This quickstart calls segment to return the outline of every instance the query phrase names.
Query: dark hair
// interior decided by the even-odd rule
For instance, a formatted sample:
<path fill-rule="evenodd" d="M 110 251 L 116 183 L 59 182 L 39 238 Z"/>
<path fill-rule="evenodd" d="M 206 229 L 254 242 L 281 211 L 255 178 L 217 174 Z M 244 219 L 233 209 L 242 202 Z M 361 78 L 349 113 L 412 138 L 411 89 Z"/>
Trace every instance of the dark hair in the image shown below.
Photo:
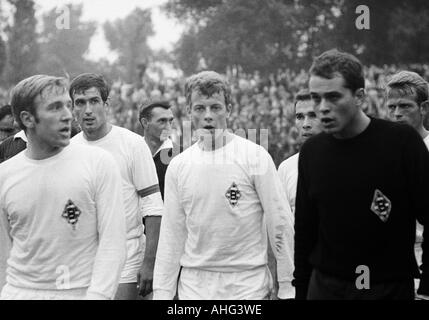
<path fill-rule="evenodd" d="M 106 102 L 108 98 L 110 90 L 110 87 L 104 77 L 101 75 L 90 73 L 85 73 L 80 75 L 79 75 L 73 79 L 70 85 L 69 93 L 73 102 L 74 100 L 73 95 L 77 93 L 82 93 L 89 89 L 94 87 L 98 89 L 103 102 Z"/>
<path fill-rule="evenodd" d="M 300 90 L 299 91 L 295 96 L 295 106 L 300 101 L 306 101 L 311 100 L 311 95 L 309 89 L 305 88 Z"/>
<path fill-rule="evenodd" d="M 219 93 L 223 93 L 225 98 L 225 102 L 226 106 L 232 104 L 231 93 L 231 89 L 229 84 L 227 80 L 222 76 L 216 72 L 212 71 L 203 71 L 190 77 L 186 80 L 185 87 L 185 91 L 186 101 L 189 106 L 191 105 L 191 97 L 194 90 L 205 96 L 210 97 L 214 94 Z"/>
<path fill-rule="evenodd" d="M 401 95 L 415 95 L 416 99 L 416 103 L 419 105 L 423 102 L 428 100 L 429 93 L 429 89 L 428 84 L 421 76 L 414 72 L 408 71 L 402 71 L 392 76 L 392 77 L 388 82 L 386 86 L 386 96 L 392 90 L 398 91 Z"/>
<path fill-rule="evenodd" d="M 309 72 L 313 75 L 327 79 L 333 79 L 338 73 L 345 79 L 345 87 L 349 89 L 354 93 L 357 89 L 365 88 L 365 83 L 363 67 L 360 61 L 356 57 L 351 54 L 332 49 L 323 53 L 315 58 Z"/>
<path fill-rule="evenodd" d="M 143 104 L 140 108 L 139 116 L 139 120 L 141 123 L 141 119 L 144 118 L 148 120 L 151 120 L 152 116 L 152 110 L 155 108 L 160 107 L 166 109 L 168 109 L 172 106 L 166 101 L 154 101 L 148 104 Z"/>
<path fill-rule="evenodd" d="M 5 105 L 1 107 L 0 108 L 0 120 L 1 120 L 8 115 L 12 115 L 13 117 L 12 109 L 11 105 L 7 105 L 9 104 Z"/>
<path fill-rule="evenodd" d="M 55 77 L 46 75 L 34 75 L 19 82 L 11 91 L 11 104 L 14 117 L 20 128 L 25 131 L 26 129 L 21 120 L 20 115 L 22 111 L 27 111 L 33 115 L 37 119 L 35 100 L 38 95 L 43 95 L 44 90 L 51 88 L 58 87 L 67 92 L 67 79 L 59 77 Z"/>

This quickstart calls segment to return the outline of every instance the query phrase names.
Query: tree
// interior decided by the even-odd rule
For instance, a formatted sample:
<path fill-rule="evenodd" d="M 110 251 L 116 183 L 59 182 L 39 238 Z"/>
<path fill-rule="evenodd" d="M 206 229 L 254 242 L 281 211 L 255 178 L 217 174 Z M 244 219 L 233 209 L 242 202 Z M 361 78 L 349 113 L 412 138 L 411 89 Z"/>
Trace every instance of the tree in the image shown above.
<path fill-rule="evenodd" d="M 118 63 L 122 69 L 122 74 L 125 80 L 129 82 L 136 81 L 138 76 L 137 71 L 139 65 L 147 64 L 152 55 L 152 53 L 147 43 L 148 37 L 154 34 L 150 11 L 137 8 L 123 19 L 118 19 L 113 22 L 106 22 L 104 25 L 104 29 L 105 35 L 111 49 L 117 52 L 119 56 Z"/>
<path fill-rule="evenodd" d="M 8 0 L 15 8 L 13 23 L 8 36 L 8 52 L 7 75 L 6 79 L 9 84 L 14 84 L 27 77 L 35 74 L 37 62 L 39 58 L 39 47 L 37 41 L 35 12 L 33 0 Z"/>
<path fill-rule="evenodd" d="M 312 5 L 309 1 L 277 0 L 260 1 L 256 0 L 215 0 L 204 2 L 192 0 L 170 0 L 164 8 L 171 15 L 187 23 L 188 29 L 180 40 L 176 55 L 182 68 L 188 73 L 195 71 L 196 65 L 195 59 L 200 53 L 211 68 L 223 72 L 227 66 L 239 65 L 246 71 L 259 70 L 266 74 L 282 67 L 290 66 L 298 67 L 297 62 L 303 63 L 313 52 L 319 42 L 313 41 L 316 34 L 320 35 L 322 31 L 330 25 L 334 15 L 330 9 L 337 1 L 327 0 Z M 188 46 L 195 49 L 192 53 Z"/>
<path fill-rule="evenodd" d="M 52 74 L 71 77 L 84 72 L 88 72 L 90 63 L 84 57 L 88 50 L 90 42 L 96 30 L 96 23 L 91 21 L 82 21 L 82 12 L 83 4 L 75 5 L 70 4 L 63 7 L 63 11 L 54 8 L 42 16 L 43 28 L 40 37 L 40 46 L 43 59 L 40 60 L 38 67 L 40 73 Z"/>
<path fill-rule="evenodd" d="M 189 0 L 169 0 L 164 8 L 169 14 L 187 24 L 187 30 L 180 41 L 175 54 L 179 64 L 187 73 L 196 72 L 196 60 L 200 52 L 210 68 L 223 72 L 227 66 L 240 64 L 245 71 L 259 70 L 266 74 L 285 66 L 293 69 L 308 68 L 314 56 L 328 49 L 335 48 L 356 54 L 365 64 L 385 64 L 403 62 L 427 62 L 428 42 L 423 40 L 429 37 L 429 25 L 427 0 L 414 0 L 405 2 L 400 0 L 323 0 L 318 1 L 310 0 L 211 0 L 207 1 Z M 363 4 L 369 8 L 370 30 L 361 30 L 356 27 L 356 20 L 360 14 L 355 12 L 357 7 Z"/>
<path fill-rule="evenodd" d="M 6 43 L 3 38 L 6 34 L 5 35 L 7 25 L 6 21 L 6 17 L 3 14 L 2 9 L 3 9 L 1 5 L 0 6 L 0 79 L 2 79 L 2 77 L 3 71 L 6 65 L 7 52 L 6 49 Z"/>
<path fill-rule="evenodd" d="M 427 1 L 423 0 L 414 0 L 405 2 L 400 0 L 348 0 L 340 3 L 338 7 L 340 13 L 334 27 L 327 37 L 332 40 L 333 45 L 345 50 L 356 54 L 366 64 L 375 64 L 380 65 L 394 63 L 419 62 L 427 62 L 426 55 L 428 48 L 427 42 L 422 40 L 427 38 L 429 34 L 429 26 Z M 357 17 L 356 9 L 360 4 L 364 4 L 369 8 L 370 18 L 370 30 L 360 30 L 354 25 Z"/>
<path fill-rule="evenodd" d="M 388 39 L 390 43 L 394 44 L 395 48 L 395 54 L 392 58 L 392 62 L 396 63 L 400 62 L 405 63 L 428 63 L 429 42 L 425 40 L 429 38 L 429 9 L 427 4 L 420 6 L 404 6 L 395 8 L 391 13 L 391 28 L 388 29 Z"/>

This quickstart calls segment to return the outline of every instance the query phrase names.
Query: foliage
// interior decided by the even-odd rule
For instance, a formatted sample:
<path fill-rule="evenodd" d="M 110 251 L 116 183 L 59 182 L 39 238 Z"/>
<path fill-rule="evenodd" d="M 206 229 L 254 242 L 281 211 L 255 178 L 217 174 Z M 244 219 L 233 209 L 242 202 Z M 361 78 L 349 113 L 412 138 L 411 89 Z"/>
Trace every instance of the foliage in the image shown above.
<path fill-rule="evenodd" d="M 154 34 L 150 10 L 144 10 L 137 8 L 123 19 L 118 19 L 113 22 L 106 22 L 104 25 L 105 36 L 109 43 L 110 48 L 118 53 L 119 57 L 118 63 L 121 68 L 121 72 L 124 78 L 128 81 L 132 81 L 139 77 L 137 70 L 143 70 L 147 64 L 152 55 L 151 51 L 147 43 L 148 37 Z"/>
<path fill-rule="evenodd" d="M 35 12 L 33 0 L 8 0 L 15 8 L 14 19 L 8 35 L 8 57 L 7 70 L 6 68 L 8 82 L 13 84 L 23 79 L 36 73 L 36 67 L 39 56 L 39 47 L 37 41 Z"/>
<path fill-rule="evenodd" d="M 88 22 L 82 21 L 82 12 L 83 4 L 75 5 L 70 4 L 66 6 L 70 14 L 69 27 L 59 27 L 58 21 L 61 17 L 61 12 L 54 8 L 43 15 L 43 29 L 39 37 L 41 52 L 41 58 L 39 62 L 38 69 L 40 73 L 51 74 L 62 76 L 68 76 L 72 77 L 83 72 L 88 72 L 89 63 L 84 57 L 88 50 L 91 39 L 96 30 L 96 26 L 95 22 Z"/>
<path fill-rule="evenodd" d="M 365 64 L 378 64 L 404 62 L 427 62 L 428 43 L 424 41 L 429 35 L 429 25 L 427 1 L 417 0 L 405 2 L 397 0 L 368 0 L 363 2 L 359 0 L 323 0 L 319 1 L 303 0 L 214 0 L 208 1 L 186 0 L 171 0 L 163 7 L 170 15 L 187 24 L 187 30 L 181 39 L 175 53 L 179 64 L 188 74 L 197 71 L 200 55 L 204 58 L 209 68 L 223 72 L 228 67 L 239 65 L 247 72 L 258 70 L 266 74 L 270 73 L 274 70 L 287 67 L 297 69 L 309 66 L 313 57 L 328 49 L 335 47 L 356 54 Z M 370 8 L 370 30 L 358 30 L 355 23 L 358 16 L 355 9 L 363 3 Z"/>

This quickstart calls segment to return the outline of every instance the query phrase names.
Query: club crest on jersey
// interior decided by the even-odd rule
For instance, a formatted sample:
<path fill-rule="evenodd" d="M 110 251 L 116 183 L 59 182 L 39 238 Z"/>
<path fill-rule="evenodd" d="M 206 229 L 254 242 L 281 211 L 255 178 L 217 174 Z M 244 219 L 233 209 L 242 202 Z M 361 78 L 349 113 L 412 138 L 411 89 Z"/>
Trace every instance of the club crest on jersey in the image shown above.
<path fill-rule="evenodd" d="M 230 205 L 232 205 L 234 208 L 237 204 L 238 206 L 238 201 L 241 197 L 241 193 L 237 185 L 233 182 L 231 186 L 227 191 L 225 195 L 226 197 L 229 201 Z"/>
<path fill-rule="evenodd" d="M 387 221 L 390 215 L 392 204 L 391 206 L 391 202 L 380 190 L 376 189 L 374 193 L 374 195 L 373 200 L 371 205 L 371 209 L 383 222 Z"/>
<path fill-rule="evenodd" d="M 74 231 L 76 228 L 76 226 L 75 226 L 78 221 L 79 217 L 81 213 L 80 209 L 70 200 L 69 199 L 67 203 L 65 206 L 64 210 L 62 214 L 62 217 L 67 220 L 68 223 L 72 225 Z"/>

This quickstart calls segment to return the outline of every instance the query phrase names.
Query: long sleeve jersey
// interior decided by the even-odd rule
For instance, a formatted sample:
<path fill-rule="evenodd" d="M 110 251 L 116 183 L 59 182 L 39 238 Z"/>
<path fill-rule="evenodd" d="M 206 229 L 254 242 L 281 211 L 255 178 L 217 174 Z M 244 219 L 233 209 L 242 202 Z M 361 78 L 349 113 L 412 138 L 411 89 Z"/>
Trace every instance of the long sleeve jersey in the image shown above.
<path fill-rule="evenodd" d="M 285 193 L 288 201 L 291 207 L 293 214 L 295 210 L 296 194 L 297 183 L 298 177 L 298 165 L 299 153 L 297 153 L 282 162 L 279 167 L 278 171 L 280 179 L 284 188 Z"/>
<path fill-rule="evenodd" d="M 112 299 L 116 290 L 125 259 L 125 219 L 119 170 L 110 155 L 101 149 L 78 145 L 69 145 L 56 155 L 43 160 L 32 160 L 26 156 L 25 151 L 0 165 L 0 232 L 9 236 L 11 247 L 8 257 L 2 254 L 2 259 L 8 258 L 6 282 L 16 287 L 34 289 L 53 290 L 87 288 L 87 298 Z"/>
<path fill-rule="evenodd" d="M 111 131 L 102 138 L 95 141 L 90 141 L 85 138 L 82 132 L 78 134 L 72 139 L 72 143 L 79 143 L 97 147 L 104 149 L 112 155 L 121 174 L 126 221 L 127 239 L 139 238 L 143 233 L 142 217 L 149 216 L 162 216 L 163 206 L 154 162 L 149 148 L 143 138 L 137 134 L 121 127 L 113 126 Z"/>
<path fill-rule="evenodd" d="M 293 267 L 293 218 L 273 162 L 268 153 L 261 147 L 245 139 L 235 136 L 227 145 L 214 151 L 204 151 L 196 144 L 174 158 L 167 169 L 165 185 L 165 211 L 162 221 L 154 274 L 154 299 L 172 299 L 175 295 L 178 275 L 180 266 L 216 272 L 236 272 L 250 270 L 267 264 L 267 231 L 277 260 L 278 272 L 278 281 L 293 290 L 291 286 Z"/>
<path fill-rule="evenodd" d="M 358 266 L 363 265 L 369 267 L 371 283 L 409 279 L 418 274 L 414 250 L 416 219 L 423 225 L 427 225 L 429 214 L 429 153 L 422 139 L 413 128 L 372 118 L 369 126 L 360 134 L 353 138 L 341 140 L 324 133 L 309 139 L 303 146 L 300 153 L 295 218 L 295 282 L 297 298 L 305 298 L 312 269 L 315 268 L 327 274 L 348 280 L 355 281 L 358 276 L 356 270 Z M 423 244 L 423 271 L 419 291 L 428 294 L 429 269 L 427 240 Z M 423 239 L 429 239 L 429 235 L 425 227 Z"/>

